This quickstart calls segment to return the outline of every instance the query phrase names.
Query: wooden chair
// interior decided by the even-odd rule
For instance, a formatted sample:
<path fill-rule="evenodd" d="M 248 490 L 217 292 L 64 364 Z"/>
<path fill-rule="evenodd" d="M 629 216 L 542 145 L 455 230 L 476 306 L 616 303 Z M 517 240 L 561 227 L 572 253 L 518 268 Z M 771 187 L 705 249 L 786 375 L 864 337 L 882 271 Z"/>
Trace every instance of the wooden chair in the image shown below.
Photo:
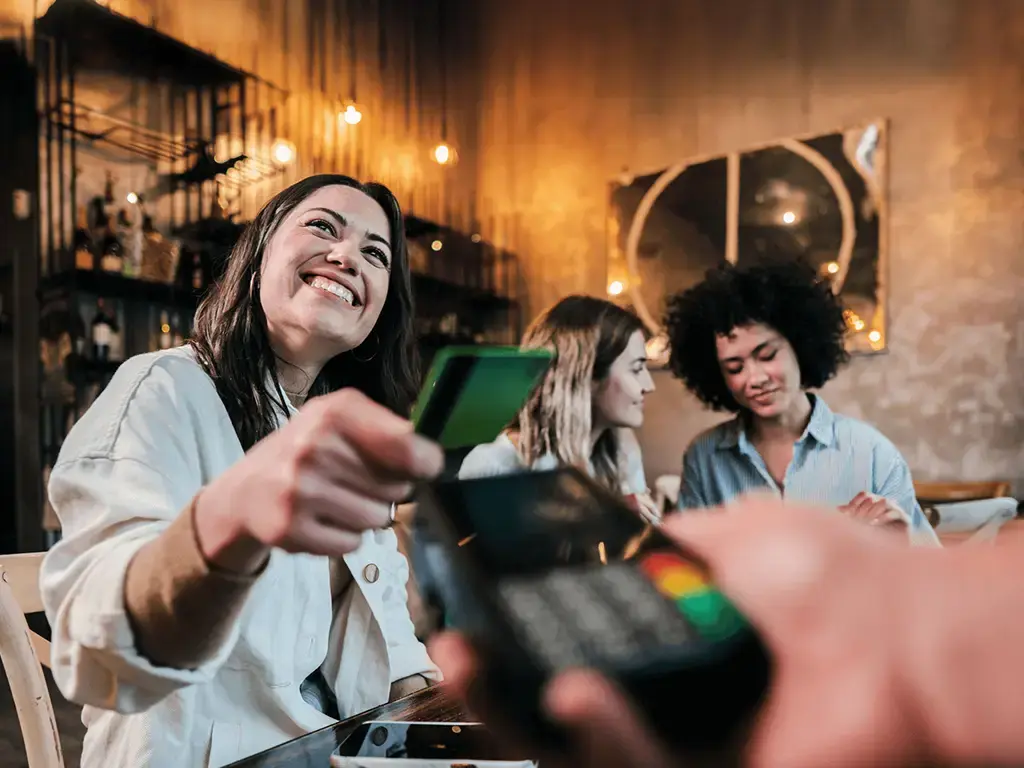
<path fill-rule="evenodd" d="M 1010 497 L 1010 483 L 1006 481 L 984 481 L 980 482 L 914 482 L 915 494 L 921 505 Z"/>
<path fill-rule="evenodd" d="M 50 645 L 48 641 L 31 631 L 24 614 L 40 612 L 43 608 L 38 582 L 40 566 L 45 553 L 33 553 L 0 556 L 0 656 L 9 682 L 25 745 L 29 768 L 65 768 L 54 712 L 42 666 L 50 663 Z"/>
<path fill-rule="evenodd" d="M 978 482 L 915 482 L 915 495 L 939 536 L 944 545 L 992 543 L 1007 524 L 1013 521 L 1017 504 L 1010 496 L 1010 483 L 1006 481 L 982 481 Z M 990 519 L 986 520 L 984 515 L 978 515 L 984 508 L 991 512 Z M 973 527 L 967 524 L 976 517 L 980 522 L 980 527 Z"/>

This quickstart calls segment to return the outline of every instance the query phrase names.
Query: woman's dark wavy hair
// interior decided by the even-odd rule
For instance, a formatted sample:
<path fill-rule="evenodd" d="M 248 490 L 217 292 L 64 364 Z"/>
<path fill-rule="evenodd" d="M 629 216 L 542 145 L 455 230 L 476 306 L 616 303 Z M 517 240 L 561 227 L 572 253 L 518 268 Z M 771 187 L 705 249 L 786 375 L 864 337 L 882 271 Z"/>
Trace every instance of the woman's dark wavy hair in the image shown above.
<path fill-rule="evenodd" d="M 823 386 L 849 358 L 844 343 L 847 329 L 841 304 L 826 281 L 819 279 L 813 268 L 803 262 L 788 261 L 740 268 L 726 264 L 708 271 L 703 282 L 671 298 L 668 305 L 666 325 L 670 341 L 670 369 L 698 399 L 714 410 L 738 412 L 740 408 L 728 390 L 717 357 L 716 338 L 742 326 L 758 323 L 769 326 L 785 337 L 795 351 L 801 374 L 802 388 L 811 389 Z"/>
<path fill-rule="evenodd" d="M 209 291 L 197 311 L 191 343 L 203 368 L 212 377 L 244 450 L 277 429 L 279 413 L 287 413 L 284 393 L 277 376 L 278 359 L 272 350 L 260 298 L 260 273 L 267 245 L 286 217 L 304 200 L 323 187 L 334 185 L 349 186 L 364 193 L 380 205 L 388 220 L 392 258 L 387 297 L 373 332 L 363 344 L 330 360 L 311 385 L 309 398 L 347 387 L 355 388 L 398 414 L 407 415 L 419 385 L 419 358 L 412 325 L 414 307 L 402 212 L 394 195 L 383 184 L 362 183 L 347 176 L 327 174 L 308 177 L 283 190 L 268 202 L 245 230 L 230 254 L 224 276 Z M 268 379 L 275 384 L 271 392 L 266 385 Z"/>

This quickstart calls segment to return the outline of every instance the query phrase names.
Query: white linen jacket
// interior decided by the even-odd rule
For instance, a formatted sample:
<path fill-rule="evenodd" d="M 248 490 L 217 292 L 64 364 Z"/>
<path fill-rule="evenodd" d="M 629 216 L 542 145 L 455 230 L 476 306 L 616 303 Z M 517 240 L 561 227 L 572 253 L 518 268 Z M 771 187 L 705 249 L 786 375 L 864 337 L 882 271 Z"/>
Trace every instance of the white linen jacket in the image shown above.
<path fill-rule="evenodd" d="M 273 551 L 267 568 L 251 590 L 240 617 L 213 658 L 194 671 L 160 667 L 138 654 L 125 608 L 124 585 L 127 564 L 139 548 L 162 532 L 198 491 L 244 455 L 213 382 L 188 346 L 131 358 L 121 366 L 106 389 L 68 435 L 51 474 L 49 496 L 63 527 L 63 538 L 44 558 L 40 580 L 46 614 L 52 627 L 52 665 L 56 683 L 67 698 L 84 706 L 83 768 L 222 766 L 334 722 L 303 700 L 299 684 L 319 667 L 336 695 L 342 718 L 387 702 L 392 682 L 416 673 L 437 680 L 440 676 L 415 634 L 405 599 L 409 568 L 391 530 L 365 532 L 360 548 L 344 558 L 355 580 L 336 606 L 332 606 L 328 558 Z"/>

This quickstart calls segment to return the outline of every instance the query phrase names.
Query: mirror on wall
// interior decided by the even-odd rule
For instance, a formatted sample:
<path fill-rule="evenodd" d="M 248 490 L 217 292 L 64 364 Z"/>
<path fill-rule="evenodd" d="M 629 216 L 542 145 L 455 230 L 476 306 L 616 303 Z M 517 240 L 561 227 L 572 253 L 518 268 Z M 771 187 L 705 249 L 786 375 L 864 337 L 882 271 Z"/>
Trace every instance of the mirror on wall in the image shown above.
<path fill-rule="evenodd" d="M 741 265 L 761 261 L 802 259 L 813 265 L 842 300 L 849 330 L 849 348 L 852 353 L 875 353 L 886 348 L 886 125 L 881 119 L 833 132 L 779 140 L 720 156 L 688 159 L 650 174 L 623 177 L 612 183 L 609 196 L 608 292 L 613 300 L 632 305 L 653 333 L 648 352 L 655 364 L 668 362 L 661 323 L 669 297 L 699 282 L 707 270 L 724 261 Z"/>

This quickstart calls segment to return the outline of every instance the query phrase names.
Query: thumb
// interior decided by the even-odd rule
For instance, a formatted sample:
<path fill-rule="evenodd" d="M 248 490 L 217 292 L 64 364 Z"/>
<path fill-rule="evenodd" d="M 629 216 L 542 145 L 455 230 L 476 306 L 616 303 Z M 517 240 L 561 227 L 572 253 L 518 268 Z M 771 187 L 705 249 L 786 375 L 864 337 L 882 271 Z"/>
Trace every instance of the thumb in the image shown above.
<path fill-rule="evenodd" d="M 443 469 L 444 455 L 440 447 L 428 439 L 414 433 L 412 424 L 357 390 L 347 389 L 324 396 L 320 416 L 332 430 L 348 441 L 363 460 L 384 470 L 405 477 L 428 478 L 436 476 Z"/>
<path fill-rule="evenodd" d="M 622 768 L 627 765 L 642 768 L 667 768 L 675 764 L 656 736 L 650 731 L 634 708 L 609 680 L 590 670 L 571 670 L 557 677 L 545 691 L 545 705 L 552 718 L 561 723 L 568 729 L 578 751 L 579 764 L 591 768 Z"/>

